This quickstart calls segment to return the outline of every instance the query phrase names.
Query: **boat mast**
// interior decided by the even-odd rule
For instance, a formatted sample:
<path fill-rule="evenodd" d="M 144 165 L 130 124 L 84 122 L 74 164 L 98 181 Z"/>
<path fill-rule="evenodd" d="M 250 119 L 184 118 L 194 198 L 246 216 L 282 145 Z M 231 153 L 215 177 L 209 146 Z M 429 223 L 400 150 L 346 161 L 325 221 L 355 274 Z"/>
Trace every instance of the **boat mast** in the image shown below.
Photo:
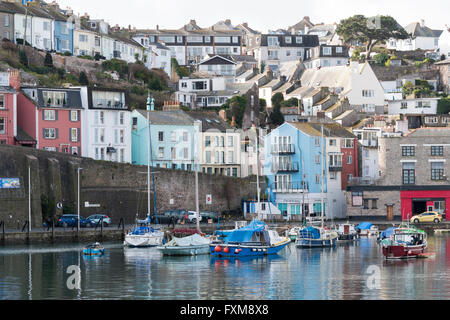
<path fill-rule="evenodd" d="M 200 170 L 199 165 L 198 156 L 198 152 L 196 151 L 194 156 L 195 186 L 196 206 L 196 224 L 197 230 L 200 234 L 201 233 L 199 221 L 200 219 L 199 204 L 199 200 L 198 179 L 198 171 Z M 195 144 L 193 145 L 198 147 L 200 142 L 199 135 L 200 134 L 199 129 L 195 136 L 197 137 L 197 143 L 193 143 Z M 194 130 L 199 128 L 197 125 L 195 128 L 194 126 Z"/>
<path fill-rule="evenodd" d="M 256 169 L 257 171 L 256 175 L 257 183 L 257 195 L 258 211 L 261 211 L 260 197 L 260 193 L 259 176 L 260 172 L 259 163 L 259 140 L 258 142 L 259 137 L 258 133 L 258 129 L 259 128 L 255 127 L 256 133 L 256 141 L 257 165 Z"/>
<path fill-rule="evenodd" d="M 322 140 L 321 147 L 321 191 L 321 226 L 323 229 L 324 225 L 324 187 L 323 183 L 324 175 L 324 136 L 323 129 L 324 131 L 323 124 L 321 126 L 321 136 Z"/>
<path fill-rule="evenodd" d="M 151 146 L 150 141 L 151 137 L 150 124 L 150 111 L 152 103 L 150 95 L 150 93 L 148 93 L 147 104 L 147 121 L 148 129 L 147 150 L 148 148 L 147 157 L 147 188 L 148 212 L 148 216 L 150 216 L 151 210 L 150 188 L 150 178 L 151 174 L 150 170 L 151 170 L 150 164 L 151 160 L 151 149 L 150 151 Z"/>

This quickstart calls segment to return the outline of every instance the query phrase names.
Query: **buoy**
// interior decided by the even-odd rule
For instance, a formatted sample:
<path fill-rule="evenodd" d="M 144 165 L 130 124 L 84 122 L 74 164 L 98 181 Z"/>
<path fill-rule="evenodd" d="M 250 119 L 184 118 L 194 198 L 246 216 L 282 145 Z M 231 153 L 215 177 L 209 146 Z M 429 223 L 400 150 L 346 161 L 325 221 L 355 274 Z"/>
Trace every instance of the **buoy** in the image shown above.
<path fill-rule="evenodd" d="M 235 251 L 235 254 L 237 254 L 239 253 L 239 249 L 235 249 L 234 253 Z"/>
<path fill-rule="evenodd" d="M 221 252 L 222 248 L 220 246 L 216 246 L 215 249 L 216 252 Z"/>
<path fill-rule="evenodd" d="M 225 247 L 223 251 L 225 252 L 223 253 L 229 253 L 229 248 L 227 247 Z"/>

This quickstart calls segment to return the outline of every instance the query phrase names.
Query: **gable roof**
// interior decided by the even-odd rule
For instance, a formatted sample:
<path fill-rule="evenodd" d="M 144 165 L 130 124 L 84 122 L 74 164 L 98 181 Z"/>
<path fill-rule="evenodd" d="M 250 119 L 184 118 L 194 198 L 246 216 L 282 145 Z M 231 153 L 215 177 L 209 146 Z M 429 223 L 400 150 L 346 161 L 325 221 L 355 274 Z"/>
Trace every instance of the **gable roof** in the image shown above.
<path fill-rule="evenodd" d="M 149 117 L 151 124 L 168 125 L 193 125 L 194 121 L 192 118 L 187 115 L 184 111 L 180 110 L 172 110 L 168 111 L 149 111 Z M 147 119 L 147 110 L 136 109 L 137 112 Z"/>
<path fill-rule="evenodd" d="M 221 132 L 226 132 L 227 130 L 234 129 L 223 120 L 214 112 L 187 111 L 186 114 L 188 114 L 192 119 L 196 120 L 200 120 L 202 123 L 202 132 L 205 132 L 209 130 L 217 130 Z"/>
<path fill-rule="evenodd" d="M 305 16 L 304 18 L 294 25 L 288 28 L 288 29 L 292 29 L 301 30 L 305 29 L 305 26 L 309 28 L 313 27 L 314 25 L 315 24 L 311 23 L 309 17 Z"/>
<path fill-rule="evenodd" d="M 404 28 L 407 33 L 412 35 L 414 37 L 438 37 L 442 34 L 443 30 L 433 30 L 425 26 L 422 26 L 419 22 L 415 22 L 408 25 Z"/>
<path fill-rule="evenodd" d="M 203 65 L 201 64 L 208 65 L 228 65 L 232 64 L 236 65 L 236 62 L 235 62 L 228 58 L 222 55 L 215 55 L 202 61 L 197 64 L 199 65 Z"/>
<path fill-rule="evenodd" d="M 315 122 L 289 122 L 289 124 L 308 135 L 313 136 L 321 136 L 321 127 L 323 126 L 324 130 L 323 131 L 323 136 L 326 137 L 350 138 L 357 138 L 352 133 L 338 123 L 333 123 L 327 122 L 323 123 Z"/>

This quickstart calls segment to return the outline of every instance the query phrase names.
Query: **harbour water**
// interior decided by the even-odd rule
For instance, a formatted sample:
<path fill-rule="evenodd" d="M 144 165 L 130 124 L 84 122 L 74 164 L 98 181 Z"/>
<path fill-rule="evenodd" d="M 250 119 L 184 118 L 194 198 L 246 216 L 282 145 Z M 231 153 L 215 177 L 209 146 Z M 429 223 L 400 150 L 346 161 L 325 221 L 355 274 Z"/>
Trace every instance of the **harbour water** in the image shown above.
<path fill-rule="evenodd" d="M 46 299 L 85 300 L 107 299 L 226 300 L 335 300 L 423 299 L 430 300 L 450 298 L 450 235 L 430 235 L 428 252 L 435 252 L 434 258 L 399 261 L 385 261 L 375 238 L 361 238 L 357 244 L 345 245 L 324 249 L 298 249 L 293 242 L 279 254 L 272 257 L 245 259 L 213 259 L 208 255 L 188 257 L 164 257 L 154 248 L 124 248 L 121 243 L 105 243 L 105 256 L 86 259 L 81 253 L 84 244 L 38 245 L 0 247 L 0 300 L 42 300 Z M 73 288 L 71 278 L 75 269 L 80 271 L 80 286 Z"/>

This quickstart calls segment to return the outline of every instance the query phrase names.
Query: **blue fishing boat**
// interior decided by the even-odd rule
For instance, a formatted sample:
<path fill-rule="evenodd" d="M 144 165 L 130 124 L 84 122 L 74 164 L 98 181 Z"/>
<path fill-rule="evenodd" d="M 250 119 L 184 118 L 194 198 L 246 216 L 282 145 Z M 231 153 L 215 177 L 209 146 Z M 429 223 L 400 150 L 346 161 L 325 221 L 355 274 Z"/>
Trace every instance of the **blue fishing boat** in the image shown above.
<path fill-rule="evenodd" d="M 232 231 L 225 239 L 221 240 L 212 241 L 210 245 L 210 252 L 212 257 L 233 257 L 264 256 L 278 253 L 281 250 L 292 241 L 287 237 L 280 237 L 278 233 L 274 230 L 268 230 L 267 225 L 263 222 L 255 220 L 246 226 Z"/>
<path fill-rule="evenodd" d="M 325 229 L 327 228 L 309 226 L 299 231 L 296 241 L 296 246 L 300 248 L 325 247 L 330 247 L 335 246 L 338 238 L 337 232 Z"/>
<path fill-rule="evenodd" d="M 105 250 L 103 246 L 99 243 L 97 242 L 86 246 L 83 250 L 83 254 L 89 256 L 98 256 L 103 255 Z"/>

